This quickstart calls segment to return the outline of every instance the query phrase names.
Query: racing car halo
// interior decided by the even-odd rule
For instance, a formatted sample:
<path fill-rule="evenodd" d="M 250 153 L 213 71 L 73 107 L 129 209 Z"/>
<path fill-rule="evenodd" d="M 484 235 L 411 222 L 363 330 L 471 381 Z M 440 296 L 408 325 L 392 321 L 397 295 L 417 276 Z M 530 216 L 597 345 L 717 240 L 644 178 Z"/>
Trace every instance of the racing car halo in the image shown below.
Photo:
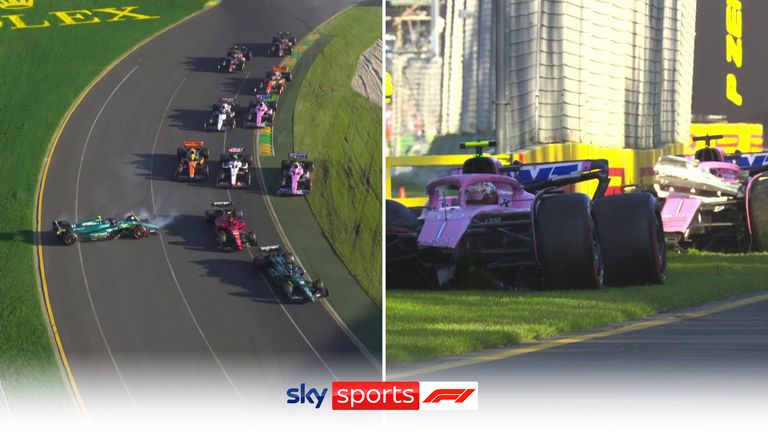
<path fill-rule="evenodd" d="M 460 172 L 436 179 L 427 185 L 428 202 L 424 208 L 410 209 L 395 201 L 386 201 L 386 272 L 389 286 L 409 285 L 417 273 L 432 286 L 444 285 L 454 277 L 456 270 L 473 267 L 483 269 L 504 287 L 539 289 L 593 289 L 608 285 L 658 284 L 664 282 L 666 273 L 666 254 L 660 213 L 655 196 L 647 192 L 605 196 L 609 181 L 607 160 L 585 160 L 503 166 L 497 158 L 483 156 L 483 147 L 496 146 L 493 140 L 463 143 L 460 148 L 476 148 L 476 156 L 465 161 Z M 593 198 L 581 193 L 569 192 L 562 187 L 589 180 L 597 180 L 598 184 Z"/>

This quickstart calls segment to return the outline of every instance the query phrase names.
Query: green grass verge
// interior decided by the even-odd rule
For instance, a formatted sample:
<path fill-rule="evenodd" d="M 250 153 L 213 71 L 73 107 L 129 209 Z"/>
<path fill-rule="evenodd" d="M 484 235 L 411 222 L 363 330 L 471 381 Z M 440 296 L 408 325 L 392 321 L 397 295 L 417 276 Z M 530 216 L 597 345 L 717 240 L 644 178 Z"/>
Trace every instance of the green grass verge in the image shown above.
<path fill-rule="evenodd" d="M 331 37 L 330 41 L 314 61 L 298 95 L 294 125 L 295 151 L 308 153 L 315 164 L 312 194 L 307 197 L 313 214 L 337 253 L 366 292 L 377 304 L 381 304 L 381 135 L 381 108 L 353 90 L 351 84 L 360 55 L 380 37 L 382 8 L 378 6 L 363 4 L 354 7 L 334 19 L 321 29 L 321 37 Z"/>
<path fill-rule="evenodd" d="M 465 353 L 515 343 L 527 342 L 644 317 L 658 313 L 704 303 L 757 290 L 765 290 L 768 286 L 768 254 L 729 255 L 721 254 L 692 253 L 684 255 L 670 255 L 668 278 L 666 285 L 614 288 L 592 291 L 511 292 L 495 290 L 473 291 L 387 291 L 387 360 L 389 366 Z"/>
<path fill-rule="evenodd" d="M 28 25 L 41 25 L 47 20 L 51 27 L 41 28 L 12 29 L 8 18 L 2 18 L 0 53 L 3 63 L 0 72 L 0 142 L 3 156 L 0 160 L 0 244 L 0 339 L 0 379 L 10 399 L 23 398 L 44 386 L 49 397 L 53 391 L 66 395 L 57 365 L 56 355 L 49 337 L 47 320 L 44 316 L 37 281 L 37 272 L 34 263 L 34 214 L 37 182 L 43 160 L 55 130 L 70 106 L 91 81 L 106 67 L 128 49 L 159 30 L 202 8 L 204 0 L 135 0 L 127 4 L 139 7 L 133 12 L 160 17 L 154 19 L 105 22 L 115 15 L 95 13 L 102 23 L 60 26 L 61 20 L 48 12 L 112 7 L 124 3 L 104 0 L 58 0 L 54 2 L 39 2 L 31 9 L 5 11 L 3 15 L 22 14 Z"/>

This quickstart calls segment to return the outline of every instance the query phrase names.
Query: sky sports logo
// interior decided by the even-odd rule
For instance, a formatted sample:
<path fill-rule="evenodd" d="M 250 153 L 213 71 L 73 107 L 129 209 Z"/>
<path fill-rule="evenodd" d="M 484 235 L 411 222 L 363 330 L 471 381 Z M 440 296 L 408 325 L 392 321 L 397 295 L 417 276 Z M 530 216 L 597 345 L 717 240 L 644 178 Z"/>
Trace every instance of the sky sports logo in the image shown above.
<path fill-rule="evenodd" d="M 478 410 L 478 382 L 434 382 L 430 381 L 376 382 L 340 382 L 332 382 L 331 393 L 331 405 L 333 410 Z M 309 405 L 316 409 L 320 409 L 328 394 L 328 388 L 307 387 L 303 382 L 299 387 L 289 388 L 286 393 L 288 404 Z"/>

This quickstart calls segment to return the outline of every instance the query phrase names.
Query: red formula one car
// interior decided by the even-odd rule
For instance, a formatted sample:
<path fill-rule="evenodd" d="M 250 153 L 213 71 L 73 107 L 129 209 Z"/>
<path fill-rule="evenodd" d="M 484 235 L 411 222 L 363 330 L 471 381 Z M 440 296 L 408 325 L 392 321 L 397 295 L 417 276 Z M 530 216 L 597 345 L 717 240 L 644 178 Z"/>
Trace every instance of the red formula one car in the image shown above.
<path fill-rule="evenodd" d="M 221 202 L 214 202 L 211 204 L 213 208 L 205 211 L 205 221 L 215 227 L 216 242 L 219 250 L 233 250 L 237 251 L 242 250 L 247 247 L 255 247 L 257 243 L 255 235 L 252 231 L 247 231 L 247 226 L 242 211 L 234 207 L 231 201 L 225 201 Z"/>

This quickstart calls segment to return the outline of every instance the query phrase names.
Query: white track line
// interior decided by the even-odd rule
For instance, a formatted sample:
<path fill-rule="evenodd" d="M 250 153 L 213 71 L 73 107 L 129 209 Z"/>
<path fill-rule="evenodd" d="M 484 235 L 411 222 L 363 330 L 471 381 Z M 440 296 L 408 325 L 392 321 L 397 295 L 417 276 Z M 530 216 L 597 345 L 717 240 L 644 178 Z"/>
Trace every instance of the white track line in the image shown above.
<path fill-rule="evenodd" d="M 0 399 L 2 399 L 9 417 L 10 423 L 14 423 L 14 417 L 8 400 L 5 393 L 4 389 L 2 385 L 2 381 L 0 381 Z"/>
<path fill-rule="evenodd" d="M 259 183 L 262 190 L 262 195 L 268 212 L 274 223 L 277 232 L 287 250 L 293 253 L 298 263 L 301 267 L 305 267 L 299 257 L 296 253 L 280 224 L 273 206 L 272 205 L 261 168 L 260 155 L 259 150 L 254 144 L 254 152 L 256 155 L 257 170 Z M 336 323 L 369 362 L 377 369 L 382 370 L 381 365 L 360 340 L 354 334 L 326 299 L 319 300 L 325 309 Z M 255 134 L 258 143 L 258 130 Z M 274 142 L 274 128 L 273 130 L 273 144 Z M 310 278 L 311 274 L 305 270 Z"/>
<path fill-rule="evenodd" d="M 77 242 L 78 253 L 82 275 L 91 310 L 93 315 L 102 340 L 105 346 L 111 361 L 124 388 L 135 410 L 139 411 L 138 406 L 131 392 L 128 387 L 117 363 L 102 327 L 93 300 L 85 270 L 80 242 Z M 138 68 L 136 65 L 118 84 L 113 90 L 108 97 L 97 114 L 91 126 L 85 141 L 79 164 L 77 175 L 75 195 L 75 223 L 78 217 L 79 187 L 84 158 L 91 137 L 96 124 L 107 105 L 118 90 Z"/>
<path fill-rule="evenodd" d="M 212 347 L 194 314 L 182 290 L 170 260 L 162 233 L 158 229 L 158 234 L 166 262 L 178 292 L 198 332 L 215 361 L 228 382 L 237 394 L 241 401 L 246 404 L 245 399 L 224 367 L 222 363 Z M 154 139 L 150 161 L 150 187 L 152 206 L 155 218 L 157 218 L 157 211 L 156 207 L 153 183 L 154 171 L 154 157 L 160 132 L 168 111 L 175 97 L 187 78 L 183 78 L 170 98 L 159 123 Z"/>
<path fill-rule="evenodd" d="M 275 300 L 299 334 L 326 369 L 335 380 L 339 380 L 337 376 L 315 348 L 297 324 L 273 290 L 272 286 L 262 273 L 261 276 Z M 242 88 L 246 80 L 250 75 L 250 71 L 241 83 L 234 97 L 237 97 L 242 89 Z M 226 150 L 226 144 L 227 130 L 224 133 L 224 150 Z M 232 202 L 231 194 L 229 189 L 227 189 L 228 200 Z M 250 249 L 246 248 L 251 258 L 255 257 Z"/>

